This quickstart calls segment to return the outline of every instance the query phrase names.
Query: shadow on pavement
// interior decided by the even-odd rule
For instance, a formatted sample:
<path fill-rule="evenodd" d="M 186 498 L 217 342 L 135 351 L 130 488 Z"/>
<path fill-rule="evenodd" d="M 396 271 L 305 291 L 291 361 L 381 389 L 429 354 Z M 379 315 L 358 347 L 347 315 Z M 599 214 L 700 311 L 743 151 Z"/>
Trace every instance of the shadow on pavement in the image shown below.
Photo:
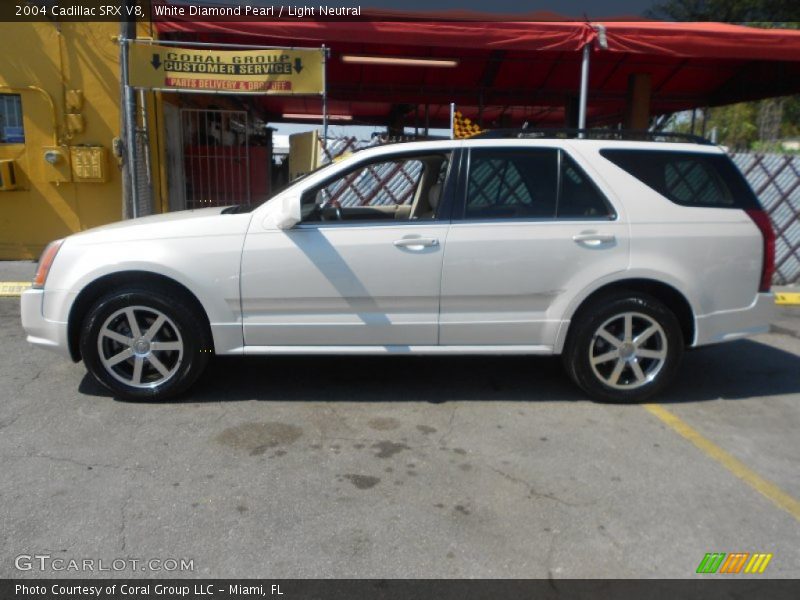
<path fill-rule="evenodd" d="M 187 403 L 253 400 L 266 401 L 384 402 L 407 401 L 438 403 L 456 401 L 568 401 L 586 400 L 586 396 L 572 384 L 556 357 L 490 356 L 435 357 L 431 356 L 390 356 L 383 357 L 343 356 L 216 358 L 207 371 L 189 392 L 171 402 Z M 800 356 L 751 340 L 750 339 L 693 350 L 686 354 L 675 384 L 656 400 L 662 403 L 696 402 L 718 399 L 742 399 L 800 393 Z M 112 394 L 87 374 L 78 388 L 83 394 L 108 397 Z"/>
<path fill-rule="evenodd" d="M 407 401 L 437 403 L 452 401 L 529 401 L 533 400 L 572 401 L 581 399 L 582 395 L 564 373 L 559 359 L 555 357 L 485 356 L 444 357 L 422 356 L 276 356 L 268 357 L 216 358 L 193 388 L 173 402 L 210 402 L 252 400 L 271 401 L 378 402 Z M 86 374 L 79 387 L 81 393 L 110 397 L 111 393 Z"/>
<path fill-rule="evenodd" d="M 715 399 L 736 400 L 757 397 L 765 398 L 772 396 L 800 393 L 800 356 L 750 339 L 694 349 L 686 354 L 675 384 L 657 400 L 661 403 L 673 403 L 701 401 Z"/>

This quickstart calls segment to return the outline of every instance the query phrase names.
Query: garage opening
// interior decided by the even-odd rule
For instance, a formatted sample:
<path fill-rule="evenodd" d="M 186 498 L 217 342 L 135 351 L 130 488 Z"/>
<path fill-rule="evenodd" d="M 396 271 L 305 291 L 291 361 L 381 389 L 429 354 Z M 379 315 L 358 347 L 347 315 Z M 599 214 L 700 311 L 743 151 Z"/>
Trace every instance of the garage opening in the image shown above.
<path fill-rule="evenodd" d="M 184 178 L 184 208 L 188 209 L 235 204 L 249 205 L 251 201 L 250 155 L 248 114 L 244 111 L 182 108 L 180 112 Z"/>

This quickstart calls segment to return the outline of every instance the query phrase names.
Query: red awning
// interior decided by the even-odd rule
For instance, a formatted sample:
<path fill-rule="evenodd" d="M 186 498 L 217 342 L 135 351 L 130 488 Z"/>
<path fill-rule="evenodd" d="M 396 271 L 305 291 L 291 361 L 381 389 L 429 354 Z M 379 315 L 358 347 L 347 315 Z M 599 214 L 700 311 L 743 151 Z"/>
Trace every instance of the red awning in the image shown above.
<path fill-rule="evenodd" d="M 449 117 L 449 102 L 456 102 L 463 114 L 474 119 L 480 114 L 485 125 L 518 123 L 563 124 L 565 107 L 578 95 L 581 49 L 589 42 L 593 47 L 589 84 L 589 124 L 619 121 L 625 108 L 630 74 L 650 73 L 652 85 L 651 114 L 661 114 L 694 107 L 710 106 L 800 92 L 800 31 L 755 28 L 716 23 L 679 23 L 624 21 L 592 23 L 561 21 L 497 21 L 489 14 L 482 20 L 305 21 L 198 22 L 174 20 L 155 23 L 160 38 L 190 41 L 312 47 L 324 44 L 332 49 L 327 71 L 331 113 L 353 115 L 354 122 L 385 123 L 394 110 L 404 112 L 406 125 L 424 122 L 424 106 L 429 104 L 431 125 L 444 125 Z M 340 61 L 342 54 L 356 54 L 459 59 L 458 68 L 440 68 L 352 65 Z M 279 120 L 282 113 L 320 114 L 319 98 L 260 96 L 257 100 L 271 120 Z M 606 28 L 607 50 L 598 47 L 598 24 Z M 408 13 L 406 19 L 424 17 Z"/>

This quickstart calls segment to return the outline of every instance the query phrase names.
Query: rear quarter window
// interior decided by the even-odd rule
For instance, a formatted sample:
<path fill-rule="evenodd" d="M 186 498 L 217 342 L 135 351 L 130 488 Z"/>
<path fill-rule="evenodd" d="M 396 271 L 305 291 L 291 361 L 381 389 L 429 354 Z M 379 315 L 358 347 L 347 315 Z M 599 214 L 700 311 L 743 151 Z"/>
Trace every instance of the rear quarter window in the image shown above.
<path fill-rule="evenodd" d="M 663 150 L 603 149 L 601 155 L 674 203 L 683 206 L 720 208 L 759 209 L 759 204 L 753 192 L 740 172 L 726 155 Z"/>

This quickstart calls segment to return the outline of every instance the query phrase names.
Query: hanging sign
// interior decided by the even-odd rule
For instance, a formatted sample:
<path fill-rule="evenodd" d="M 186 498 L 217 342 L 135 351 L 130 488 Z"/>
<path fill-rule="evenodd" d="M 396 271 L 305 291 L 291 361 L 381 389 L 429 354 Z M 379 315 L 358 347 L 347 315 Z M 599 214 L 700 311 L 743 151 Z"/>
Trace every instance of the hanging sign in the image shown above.
<path fill-rule="evenodd" d="M 285 95 L 304 94 L 323 94 L 324 81 L 323 72 L 323 50 L 293 50 L 289 49 L 234 51 L 225 51 L 134 43 L 129 46 L 130 85 L 137 88 L 151 88 L 219 92 Z"/>

